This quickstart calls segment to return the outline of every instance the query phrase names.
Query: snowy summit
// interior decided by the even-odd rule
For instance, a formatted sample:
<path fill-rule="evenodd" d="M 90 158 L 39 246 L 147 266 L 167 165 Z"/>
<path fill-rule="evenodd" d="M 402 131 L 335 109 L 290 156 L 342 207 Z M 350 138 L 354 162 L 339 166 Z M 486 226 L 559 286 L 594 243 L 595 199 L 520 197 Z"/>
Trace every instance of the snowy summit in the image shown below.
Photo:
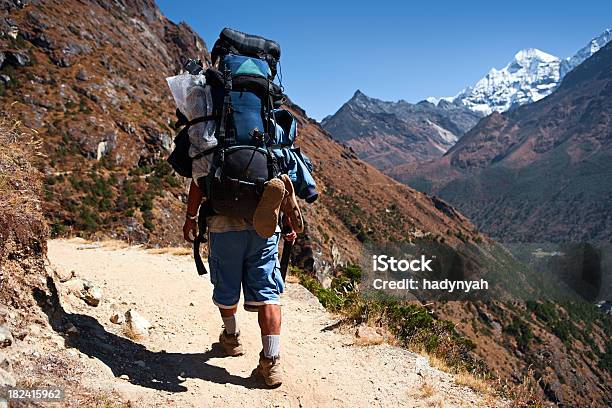
<path fill-rule="evenodd" d="M 558 86 L 565 75 L 608 43 L 612 38 L 612 29 L 607 29 L 600 35 L 593 39 L 573 56 L 565 59 L 560 58 L 535 48 L 526 48 L 516 53 L 512 61 L 501 69 L 492 68 L 487 74 L 474 85 L 466 88 L 453 98 L 427 98 L 427 100 L 435 104 L 441 100 L 450 100 L 462 103 L 473 111 L 487 115 L 494 111 L 503 112 L 517 106 L 538 101 L 553 92 Z"/>

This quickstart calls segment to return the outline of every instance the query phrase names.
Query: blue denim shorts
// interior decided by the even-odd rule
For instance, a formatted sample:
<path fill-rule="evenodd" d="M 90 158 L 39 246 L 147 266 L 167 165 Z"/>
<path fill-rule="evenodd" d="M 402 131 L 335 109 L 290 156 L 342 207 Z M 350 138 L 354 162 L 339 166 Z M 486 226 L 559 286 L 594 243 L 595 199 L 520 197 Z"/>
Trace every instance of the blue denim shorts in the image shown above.
<path fill-rule="evenodd" d="M 213 301 L 219 308 L 234 308 L 239 302 L 241 285 L 244 296 L 245 305 L 256 306 L 267 304 L 280 304 L 280 295 L 284 290 L 284 284 L 280 272 L 278 260 L 278 245 L 280 234 L 278 233 L 267 239 L 262 238 L 253 230 L 245 230 L 241 231 L 219 232 L 209 232 L 209 261 L 211 281 L 214 287 L 213 292 Z"/>

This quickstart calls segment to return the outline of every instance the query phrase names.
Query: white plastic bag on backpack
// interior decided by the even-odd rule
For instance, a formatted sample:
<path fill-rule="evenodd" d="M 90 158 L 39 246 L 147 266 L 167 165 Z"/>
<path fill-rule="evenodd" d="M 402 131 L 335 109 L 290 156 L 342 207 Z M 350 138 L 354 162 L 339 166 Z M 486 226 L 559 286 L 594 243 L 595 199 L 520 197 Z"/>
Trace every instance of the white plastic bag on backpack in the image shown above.
<path fill-rule="evenodd" d="M 177 107 L 190 121 L 197 118 L 211 115 L 213 107 L 210 87 L 206 83 L 206 79 L 204 75 L 181 74 L 176 76 L 166 78 Z M 189 138 L 191 144 L 189 152 L 190 157 L 194 157 L 200 153 L 217 145 L 217 140 L 214 135 L 215 127 L 215 120 L 209 120 L 192 125 L 188 130 Z M 193 176 L 194 180 L 207 175 L 209 173 L 212 160 L 212 153 L 211 153 L 193 161 Z"/>

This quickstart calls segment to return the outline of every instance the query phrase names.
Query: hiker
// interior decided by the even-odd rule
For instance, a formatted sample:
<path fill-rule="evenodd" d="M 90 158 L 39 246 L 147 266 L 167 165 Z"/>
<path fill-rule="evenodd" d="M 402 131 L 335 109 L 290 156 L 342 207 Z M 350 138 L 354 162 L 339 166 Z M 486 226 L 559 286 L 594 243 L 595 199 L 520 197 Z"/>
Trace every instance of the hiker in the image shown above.
<path fill-rule="evenodd" d="M 242 285 L 245 309 L 251 311 L 257 311 L 263 349 L 260 354 L 258 370 L 268 386 L 279 386 L 282 382 L 282 374 L 280 368 L 280 349 L 281 317 L 280 296 L 284 289 L 284 284 L 277 266 L 278 262 L 277 255 L 280 231 L 276 230 L 271 238 L 262 238 L 255 231 L 253 225 L 243 219 L 217 215 L 209 218 L 207 222 L 209 231 L 209 261 L 211 280 L 214 286 L 213 301 L 219 309 L 224 328 L 219 337 L 219 342 L 227 355 L 238 356 L 244 354 L 236 313 Z M 193 180 L 189 192 L 186 218 L 183 230 L 185 239 L 191 242 L 197 233 L 196 216 L 204 194 Z M 283 237 L 288 243 L 296 239 L 296 232 L 287 221 L 288 232 L 283 233 Z M 284 198 L 285 190 L 284 185 L 282 192 Z"/>
<path fill-rule="evenodd" d="M 312 203 L 318 197 L 310 160 L 293 145 L 297 131 L 297 120 L 290 112 L 281 108 L 284 97 L 281 86 L 273 83 L 281 48 L 275 42 L 225 28 L 211 51 L 212 66 L 205 70 L 198 61 L 189 61 L 185 66 L 189 73 L 167 79 L 177 106 L 177 128 L 183 127 L 175 139 L 175 148 L 168 160 L 178 174 L 191 178 L 183 234 L 185 239 L 194 243 L 194 256 L 199 274 L 207 273 L 199 253 L 199 244 L 208 238 L 209 263 L 214 303 L 219 309 L 224 328 L 219 337 L 219 342 L 228 357 L 244 354 L 236 312 L 242 289 L 245 310 L 258 313 L 262 345 L 258 369 L 268 386 L 279 386 L 282 382 L 280 359 L 281 310 L 280 297 L 284 290 L 284 276 L 278 261 L 278 246 L 281 236 L 285 241 L 282 266 L 286 271 L 291 246 L 297 235 L 304 230 L 304 223 L 297 197 Z"/>

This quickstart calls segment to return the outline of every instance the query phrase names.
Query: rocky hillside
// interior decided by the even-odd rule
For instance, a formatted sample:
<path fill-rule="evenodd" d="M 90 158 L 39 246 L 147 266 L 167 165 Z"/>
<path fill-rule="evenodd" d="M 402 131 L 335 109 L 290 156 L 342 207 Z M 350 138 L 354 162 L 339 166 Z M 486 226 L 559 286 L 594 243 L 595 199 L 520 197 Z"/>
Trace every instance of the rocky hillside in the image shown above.
<path fill-rule="evenodd" d="M 45 269 L 48 229 L 41 210 L 41 198 L 43 186 L 43 175 L 32 165 L 39 160 L 40 144 L 36 135 L 5 117 L 0 122 L 0 387 L 30 387 L 34 385 L 53 385 L 61 387 L 68 387 L 74 375 L 80 368 L 79 359 L 58 350 L 57 342 L 63 343 L 62 337 L 50 331 L 45 314 L 38 305 L 40 299 L 36 296 L 46 291 L 46 273 Z M 93 392 L 72 384 L 72 390 L 79 393 L 78 405 L 95 406 Z M 0 399 L 0 405 L 8 406 L 3 393 Z M 53 381 L 48 383 L 50 377 L 54 377 Z M 40 335 L 47 329 L 45 336 Z M 46 306 L 53 306 L 51 302 Z"/>
<path fill-rule="evenodd" d="M 384 171 L 406 163 L 427 161 L 439 157 L 455 144 L 460 137 L 477 123 L 481 116 L 460 105 L 442 101 L 437 106 L 425 100 L 414 105 L 405 101 L 388 102 L 368 97 L 359 90 L 334 114 L 323 119 L 322 125 L 335 139 L 347 144 L 362 159 Z"/>
<path fill-rule="evenodd" d="M 557 91 L 541 101 L 503 114 L 496 113 L 483 120 L 448 152 L 443 158 L 421 166 L 398 168 L 393 172 L 395 177 L 425 191 L 436 193 L 461 209 L 484 231 L 502 241 L 538 242 L 595 241 L 609 242 L 612 237 L 612 186 L 609 182 L 612 172 L 611 160 L 612 152 L 612 45 L 609 44 L 568 74 Z"/>
<path fill-rule="evenodd" d="M 174 24 L 163 16 L 153 1 L 38 1 L 30 2 L 1 0 L 0 33 L 1 110 L 14 114 L 27 126 L 36 130 L 42 138 L 47 159 L 45 165 L 45 209 L 50 218 L 53 234 L 102 233 L 140 242 L 149 241 L 161 243 L 177 239 L 180 219 L 175 216 L 182 208 L 180 198 L 185 194 L 182 182 L 173 176 L 163 160 L 171 148 L 173 136 L 169 125 L 174 109 L 164 78 L 175 73 L 186 56 L 206 58 L 208 54 L 204 42 L 185 24 Z"/>

